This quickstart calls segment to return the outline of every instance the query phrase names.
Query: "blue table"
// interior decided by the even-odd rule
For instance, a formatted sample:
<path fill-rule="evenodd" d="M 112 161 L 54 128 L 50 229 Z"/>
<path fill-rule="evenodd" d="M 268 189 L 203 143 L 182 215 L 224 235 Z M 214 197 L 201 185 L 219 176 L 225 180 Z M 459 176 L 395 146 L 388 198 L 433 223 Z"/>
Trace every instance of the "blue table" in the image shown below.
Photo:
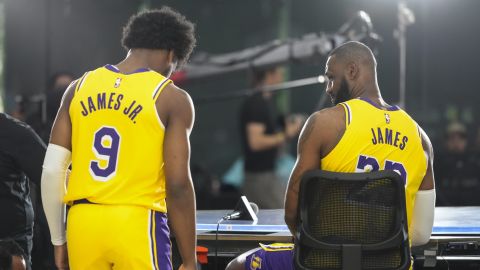
<path fill-rule="evenodd" d="M 213 254 L 216 245 L 218 247 L 218 256 L 235 256 L 247 250 L 257 247 L 259 242 L 265 243 L 278 242 L 291 242 L 292 238 L 290 233 L 283 219 L 283 210 L 277 209 L 275 210 L 260 210 L 258 214 L 258 222 L 254 223 L 250 221 L 223 221 L 219 226 L 219 232 L 216 236 L 217 222 L 230 210 L 206 210 L 197 212 L 197 235 L 199 244 L 209 248 L 209 254 Z M 430 242 L 426 245 L 421 247 L 416 247 L 412 249 L 413 254 L 423 258 L 427 261 L 435 260 L 438 255 L 448 255 L 444 250 L 455 249 L 459 255 L 464 255 L 462 258 L 468 257 L 469 259 L 480 260 L 480 253 L 474 249 L 480 245 L 480 207 L 437 207 L 435 210 L 435 216 L 433 232 Z M 464 254 L 461 253 L 464 248 Z"/>

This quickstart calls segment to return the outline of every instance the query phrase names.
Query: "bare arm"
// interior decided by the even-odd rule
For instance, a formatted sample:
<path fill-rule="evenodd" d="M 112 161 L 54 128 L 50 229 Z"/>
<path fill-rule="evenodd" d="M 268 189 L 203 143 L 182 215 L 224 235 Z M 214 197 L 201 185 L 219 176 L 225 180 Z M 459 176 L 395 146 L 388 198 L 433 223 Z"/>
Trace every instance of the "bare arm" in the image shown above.
<path fill-rule="evenodd" d="M 247 136 L 249 147 L 254 151 L 260 151 L 270 149 L 280 145 L 284 143 L 287 139 L 285 133 L 265 134 L 266 128 L 264 124 L 260 123 L 253 122 L 247 124 Z"/>
<path fill-rule="evenodd" d="M 53 126 L 50 141 L 43 165 L 42 177 L 41 184 L 42 200 L 45 213 L 49 226 L 54 246 L 55 263 L 58 269 L 68 269 L 68 265 L 67 250 L 65 242 L 65 207 L 63 203 L 63 198 L 65 191 L 65 180 L 67 168 L 70 162 L 71 140 L 71 123 L 69 113 L 69 108 L 75 89 L 76 83 L 72 83 L 67 89 L 64 95 Z"/>
<path fill-rule="evenodd" d="M 190 170 L 190 143 L 189 138 L 194 122 L 194 111 L 193 104 L 187 93 L 170 84 L 164 91 L 157 102 L 157 106 L 160 116 L 166 127 L 164 143 L 164 158 L 165 166 L 168 215 L 178 246 L 183 262 L 183 266 L 187 269 L 195 269 L 196 261 L 196 244 L 195 217 L 196 211 L 194 190 Z M 164 101 L 168 99 L 168 103 Z"/>
<path fill-rule="evenodd" d="M 413 211 L 410 229 L 411 233 L 411 242 L 413 246 L 426 244 L 429 240 L 433 227 L 435 203 L 435 185 L 433 167 L 433 147 L 428 137 L 424 131 L 420 129 L 422 139 L 422 143 L 427 159 L 427 170 L 418 191 L 416 195 Z"/>
<path fill-rule="evenodd" d="M 321 152 L 320 153 L 321 140 L 318 133 L 320 130 L 318 126 L 322 118 L 324 118 L 321 112 L 318 112 L 310 116 L 301 132 L 297 148 L 297 159 L 289 180 L 285 200 L 285 221 L 292 235 L 295 235 L 298 203 L 298 197 L 301 178 L 306 171 L 320 168 Z M 315 133 L 315 137 L 311 135 Z"/>
<path fill-rule="evenodd" d="M 70 104 L 73 97 L 76 85 L 76 82 L 73 82 L 67 89 L 64 95 L 58 112 L 57 113 L 52 129 L 49 143 L 58 145 L 63 147 L 71 151 L 71 127 L 72 129 L 69 113 Z"/>
<path fill-rule="evenodd" d="M 297 160 L 290 177 L 287 189 L 285 201 L 285 221 L 292 235 L 295 235 L 297 218 L 298 197 L 301 179 L 305 172 L 314 169 L 321 169 L 321 159 L 333 149 L 341 138 L 345 130 L 345 122 L 344 124 L 345 115 L 343 107 L 339 106 L 334 107 L 322 110 L 311 115 L 304 126 L 299 138 L 297 149 Z"/>
<path fill-rule="evenodd" d="M 304 122 L 304 117 L 295 117 L 290 121 L 286 121 L 285 126 L 285 131 L 274 134 L 265 134 L 266 129 L 265 125 L 261 123 L 253 122 L 247 124 L 247 135 L 249 146 L 253 151 L 260 151 L 273 148 L 282 144 L 286 142 L 287 140 L 297 136 Z"/>
<path fill-rule="evenodd" d="M 432 145 L 429 138 L 425 132 L 420 128 L 421 135 L 422 139 L 422 145 L 424 149 L 425 155 L 427 156 L 427 160 L 428 164 L 426 174 L 419 189 L 422 190 L 426 190 L 435 189 L 435 185 L 433 167 L 434 154 Z"/>

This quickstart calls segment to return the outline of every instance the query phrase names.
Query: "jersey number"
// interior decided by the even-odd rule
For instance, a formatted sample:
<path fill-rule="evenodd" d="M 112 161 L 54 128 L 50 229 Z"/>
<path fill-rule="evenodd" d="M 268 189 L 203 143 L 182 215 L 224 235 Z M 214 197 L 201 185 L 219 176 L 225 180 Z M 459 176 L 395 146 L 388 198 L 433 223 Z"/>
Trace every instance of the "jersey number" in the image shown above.
<path fill-rule="evenodd" d="M 104 182 L 110 180 L 116 173 L 118 161 L 118 155 L 120 148 L 120 136 L 116 129 L 112 127 L 108 127 L 104 126 L 97 131 L 94 135 L 94 139 L 92 149 L 97 159 L 90 162 L 90 166 L 89 170 L 91 175 L 95 180 Z M 102 162 L 103 160 L 103 164 L 99 164 Z"/>
<path fill-rule="evenodd" d="M 380 168 L 379 163 L 376 158 L 363 155 L 360 155 L 358 161 L 356 169 L 356 172 L 361 172 L 378 171 Z M 386 160 L 384 166 L 383 170 L 392 170 L 396 172 L 400 175 L 404 182 L 404 184 L 406 184 L 407 176 L 407 172 L 403 164 L 402 163 Z"/>

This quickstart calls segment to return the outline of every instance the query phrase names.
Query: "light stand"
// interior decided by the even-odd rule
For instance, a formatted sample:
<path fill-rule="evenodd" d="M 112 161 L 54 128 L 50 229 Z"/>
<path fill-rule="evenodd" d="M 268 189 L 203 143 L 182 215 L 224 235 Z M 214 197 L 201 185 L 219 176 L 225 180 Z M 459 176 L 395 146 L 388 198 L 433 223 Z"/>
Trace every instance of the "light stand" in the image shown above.
<path fill-rule="evenodd" d="M 395 31 L 394 34 L 398 41 L 399 47 L 399 104 L 398 104 L 401 108 L 405 109 L 406 105 L 406 31 L 407 27 L 415 22 L 415 17 L 413 12 L 407 7 L 406 2 L 402 0 L 398 4 L 398 27 Z"/>

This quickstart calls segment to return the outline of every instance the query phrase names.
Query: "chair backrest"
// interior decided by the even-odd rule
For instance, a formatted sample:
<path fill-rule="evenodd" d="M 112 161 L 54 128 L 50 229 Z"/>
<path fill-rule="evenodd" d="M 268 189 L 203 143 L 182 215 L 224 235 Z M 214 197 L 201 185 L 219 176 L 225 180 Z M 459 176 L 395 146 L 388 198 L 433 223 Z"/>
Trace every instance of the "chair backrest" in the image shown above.
<path fill-rule="evenodd" d="M 405 191 L 403 181 L 399 175 L 392 171 L 385 171 L 362 173 L 338 173 L 315 170 L 306 173 L 302 179 L 300 189 L 296 238 L 295 259 L 295 269 L 340 269 L 344 270 L 363 269 L 408 269 L 410 265 L 410 250 L 408 236 L 408 228 L 405 204 Z"/>

